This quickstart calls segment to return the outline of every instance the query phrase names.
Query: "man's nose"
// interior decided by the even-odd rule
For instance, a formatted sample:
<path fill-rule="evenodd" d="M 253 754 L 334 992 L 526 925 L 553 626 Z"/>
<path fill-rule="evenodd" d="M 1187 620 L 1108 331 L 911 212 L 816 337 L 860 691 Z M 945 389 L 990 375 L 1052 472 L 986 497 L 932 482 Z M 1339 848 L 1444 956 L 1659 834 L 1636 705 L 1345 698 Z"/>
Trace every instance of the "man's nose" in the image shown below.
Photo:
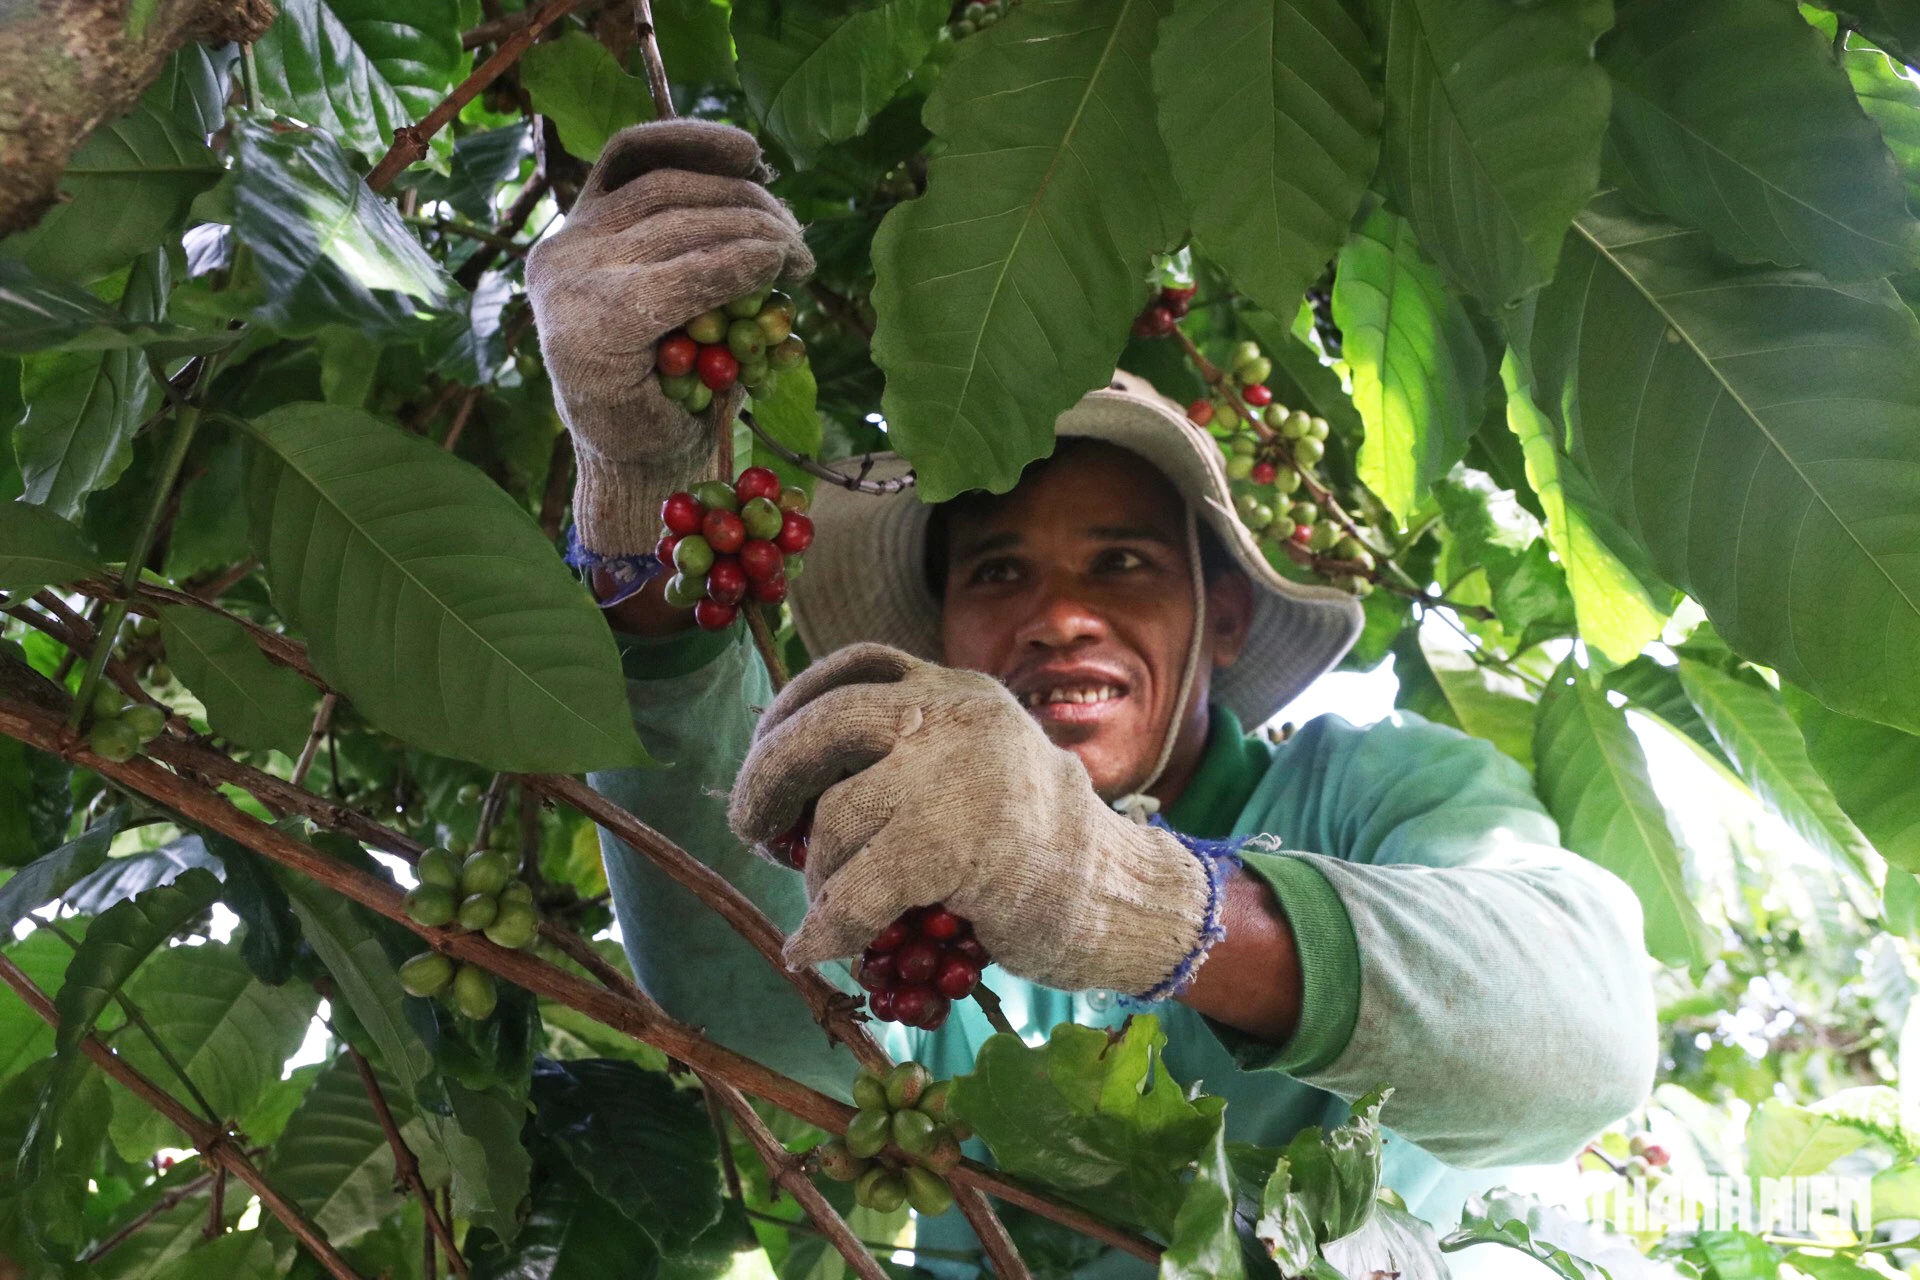
<path fill-rule="evenodd" d="M 1100 614 L 1085 603 L 1068 582 L 1049 581 L 1043 587 L 1032 612 L 1016 631 L 1016 640 L 1020 645 L 1052 649 L 1066 649 L 1107 637 L 1107 626 Z"/>

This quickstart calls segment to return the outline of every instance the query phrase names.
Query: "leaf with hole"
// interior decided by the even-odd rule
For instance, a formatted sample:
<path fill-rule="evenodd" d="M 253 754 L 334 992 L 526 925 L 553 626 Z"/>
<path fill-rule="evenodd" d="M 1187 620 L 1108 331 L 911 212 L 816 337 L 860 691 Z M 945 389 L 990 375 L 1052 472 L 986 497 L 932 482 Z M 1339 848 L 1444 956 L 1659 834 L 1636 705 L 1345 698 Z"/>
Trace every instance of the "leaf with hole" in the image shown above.
<path fill-rule="evenodd" d="M 1613 706 L 1591 676 L 1566 662 L 1555 673 L 1537 708 L 1534 747 L 1538 791 L 1560 829 L 1565 846 L 1613 872 L 1631 887 L 1642 904 L 1647 950 L 1665 963 L 1703 969 L 1708 961 L 1706 929 L 1688 887 L 1681 844 L 1648 775 L 1646 758 L 1622 711 Z"/>
<path fill-rule="evenodd" d="M 285 406 L 253 421 L 252 527 L 276 604 L 307 638 L 313 665 L 378 726 L 420 747 L 501 770 L 566 772 L 646 762 L 628 714 L 618 655 L 598 611 L 528 515 L 482 473 L 435 446 L 361 412 L 310 403 Z"/>
<path fill-rule="evenodd" d="M 1705 234 L 1639 215 L 1612 194 L 1580 214 L 1557 278 L 1541 295 L 1528 342 L 1537 402 L 1560 426 L 1604 506 L 1649 553 L 1662 575 L 1700 602 L 1729 646 L 1849 714 L 1920 729 L 1920 667 L 1905 660 L 1920 644 L 1920 524 L 1920 324 L 1883 283 L 1838 286 L 1807 270 L 1738 266 L 1713 253 Z"/>
<path fill-rule="evenodd" d="M 1275 315 L 1290 315 L 1342 246 L 1378 163 L 1381 113 L 1376 61 L 1364 29 L 1342 0 L 1179 0 L 1162 25 L 1153 57 L 1161 136 L 1191 211 L 1196 242 L 1255 301 Z"/>
<path fill-rule="evenodd" d="M 1054 418 L 1087 391 L 1106 384 L 1146 293 L 1151 256 L 1179 242 L 1185 218 L 1157 129 L 1147 65 L 1165 0 L 1027 0 L 1015 17 L 961 42 L 927 102 L 924 118 L 941 146 L 930 163 L 926 194 L 889 211 L 873 243 L 874 362 L 887 374 L 883 409 L 894 447 L 915 463 L 920 497 L 935 502 L 976 486 L 1002 492 L 1052 443 Z"/>
<path fill-rule="evenodd" d="M 1912 267 L 1920 257 L 1920 223 L 1909 213 L 1899 170 L 1825 41 L 1789 6 L 1765 0 L 1630 0 L 1619 7 L 1614 27 L 1599 44 L 1599 59 L 1613 83 L 1613 116 L 1608 135 L 1608 174 L 1641 206 L 1705 231 L 1721 251 L 1741 261 L 1810 266 L 1835 281 L 1864 280 Z"/>
<path fill-rule="evenodd" d="M 159 608 L 165 654 L 178 679 L 202 702 L 214 731 L 246 747 L 278 750 L 297 757 L 312 723 L 316 690 L 293 670 L 270 662 L 240 624 L 230 618 L 193 606 L 177 605 Z"/>
<path fill-rule="evenodd" d="M 859 135 L 927 57 L 951 7 L 945 0 L 886 0 L 859 8 L 824 0 L 742 0 L 731 9 L 731 27 L 738 54 L 738 73 L 753 113 L 802 167 L 811 164 L 827 145 Z"/>

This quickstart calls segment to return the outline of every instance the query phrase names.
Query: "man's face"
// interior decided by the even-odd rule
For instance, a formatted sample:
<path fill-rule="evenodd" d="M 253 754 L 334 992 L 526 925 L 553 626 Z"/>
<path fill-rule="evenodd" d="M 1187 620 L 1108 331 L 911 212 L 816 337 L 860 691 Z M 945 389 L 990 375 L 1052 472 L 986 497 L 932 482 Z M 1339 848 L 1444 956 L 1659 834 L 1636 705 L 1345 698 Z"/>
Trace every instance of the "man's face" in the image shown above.
<path fill-rule="evenodd" d="M 996 676 L 1020 699 L 1053 742 L 1080 757 L 1099 793 L 1109 799 L 1141 787 L 1157 758 L 1175 706 L 1195 618 L 1182 502 L 1165 478 L 1133 454 L 1105 444 L 1086 444 L 1036 471 L 1003 498 L 955 506 L 948 515 L 948 566 L 942 621 L 945 662 Z M 1241 575 L 1225 574 L 1209 591 L 1209 636 L 1168 776 L 1184 781 L 1204 744 L 1209 671 L 1237 655 L 1250 609 L 1249 586 Z"/>

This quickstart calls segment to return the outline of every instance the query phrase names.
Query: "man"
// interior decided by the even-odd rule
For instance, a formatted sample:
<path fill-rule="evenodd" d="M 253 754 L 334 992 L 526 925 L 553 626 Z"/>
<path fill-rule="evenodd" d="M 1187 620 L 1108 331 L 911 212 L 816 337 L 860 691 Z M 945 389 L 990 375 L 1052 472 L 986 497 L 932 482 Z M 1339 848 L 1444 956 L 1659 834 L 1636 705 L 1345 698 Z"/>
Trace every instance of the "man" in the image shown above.
<path fill-rule="evenodd" d="M 1448 1170 L 1558 1160 L 1646 1096 L 1655 1059 L 1654 1021 L 1637 904 L 1619 880 L 1566 851 L 1519 767 L 1485 743 L 1404 715 L 1363 730 L 1323 717 L 1277 747 L 1248 734 L 1339 659 L 1359 631 L 1360 610 L 1344 592 L 1293 583 L 1272 571 L 1237 520 L 1215 448 L 1147 387 L 1123 376 L 1059 418 L 1060 445 L 1005 496 L 970 495 L 941 507 L 821 487 L 806 572 L 793 583 L 794 620 L 816 662 L 776 698 L 742 630 L 700 633 L 644 579 L 663 497 L 711 473 L 707 430 L 662 396 L 652 374 L 652 343 L 697 313 L 812 266 L 796 224 L 766 191 L 750 136 L 685 120 L 629 130 L 609 144 L 566 226 L 529 259 L 530 286 L 560 407 L 578 443 L 577 533 L 621 643 L 640 735 L 671 767 L 600 774 L 592 781 L 728 876 L 792 933 L 788 958 L 834 973 L 903 908 L 940 901 L 969 919 L 999 965 L 988 978 L 1024 1035 L 1070 1020 L 1114 1026 L 1142 1001 L 1167 1026 L 1169 1069 L 1227 1099 L 1230 1136 L 1275 1145 L 1377 1086 L 1391 1085 L 1389 1180 L 1416 1206 L 1444 1210 Z M 851 1070 L 780 979 L 718 920 L 626 848 L 609 841 L 604 848 L 622 933 L 640 980 L 671 1010 L 733 1047 L 822 1087 L 844 1092 Z M 990 1028 L 969 1003 L 936 1033 L 891 1028 L 892 1047 L 947 1075 L 967 1070 Z M 813 804 L 805 879 L 754 854 Z"/>

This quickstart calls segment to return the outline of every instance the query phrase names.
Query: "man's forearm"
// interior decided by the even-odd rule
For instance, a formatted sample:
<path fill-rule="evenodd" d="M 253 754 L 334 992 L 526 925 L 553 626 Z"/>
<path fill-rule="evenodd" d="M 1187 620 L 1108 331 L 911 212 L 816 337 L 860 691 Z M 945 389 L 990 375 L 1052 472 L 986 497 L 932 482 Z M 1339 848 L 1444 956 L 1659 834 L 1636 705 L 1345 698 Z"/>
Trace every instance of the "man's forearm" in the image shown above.
<path fill-rule="evenodd" d="M 1248 1035 L 1282 1046 L 1290 1039 L 1299 1023 L 1303 996 L 1303 979 L 1295 935 L 1268 884 L 1241 868 L 1229 880 L 1224 915 L 1225 937 L 1213 946 L 1180 1001 L 1200 1013 Z"/>
<path fill-rule="evenodd" d="M 692 611 L 673 607 L 664 600 L 664 588 L 669 575 L 661 574 L 644 585 L 639 592 L 605 610 L 609 622 L 617 632 L 644 637 L 661 637 L 690 629 L 694 625 Z M 592 579 L 592 588 L 596 599 L 605 599 L 616 593 L 618 588 L 612 577 L 603 570 L 595 569 Z"/>

